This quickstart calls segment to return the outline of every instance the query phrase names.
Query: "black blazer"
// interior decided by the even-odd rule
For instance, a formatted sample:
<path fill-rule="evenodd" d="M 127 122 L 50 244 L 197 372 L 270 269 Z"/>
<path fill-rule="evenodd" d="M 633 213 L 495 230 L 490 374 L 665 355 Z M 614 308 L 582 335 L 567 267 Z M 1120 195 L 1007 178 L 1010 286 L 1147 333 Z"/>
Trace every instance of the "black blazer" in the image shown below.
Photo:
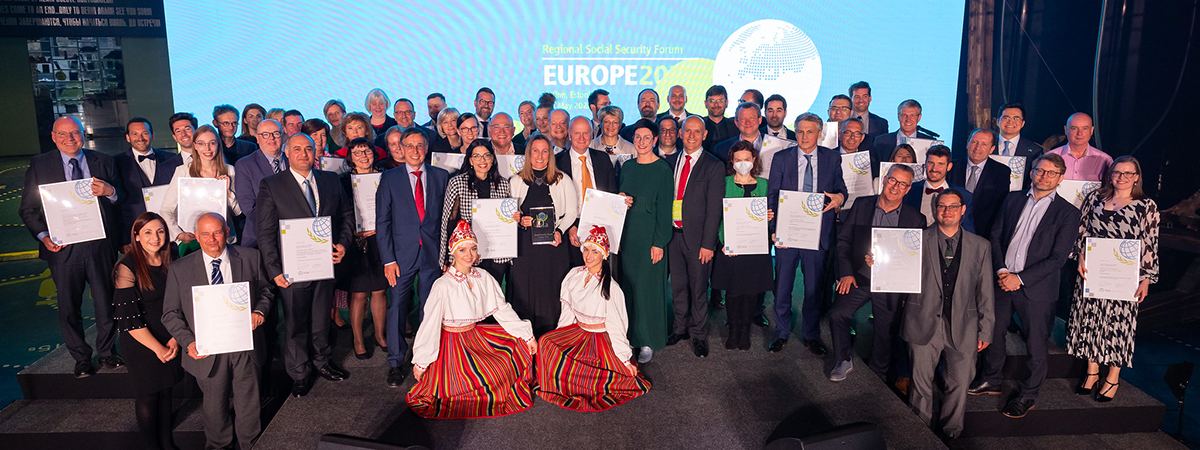
<path fill-rule="evenodd" d="M 878 196 L 866 196 L 857 199 L 843 223 L 838 227 L 837 244 L 836 248 L 837 254 L 835 270 L 836 277 L 854 276 L 857 284 L 861 287 L 870 287 L 869 269 L 865 263 L 865 255 L 870 252 L 872 241 L 871 232 L 875 208 L 878 202 Z M 901 202 L 898 228 L 906 228 L 925 229 L 925 217 L 915 208 Z"/>
<path fill-rule="evenodd" d="M 738 137 L 740 132 L 735 126 L 733 118 L 725 118 L 719 123 L 712 122 L 706 115 L 703 119 L 707 133 L 702 145 L 705 151 L 713 153 L 717 144 L 731 138 Z M 684 124 L 680 123 L 680 130 Z"/>
<path fill-rule="evenodd" d="M 1023 135 L 1020 135 L 1016 147 L 1010 156 L 1022 156 L 1026 157 L 1023 184 L 1023 189 L 1027 190 L 1031 184 L 1031 171 L 1034 160 L 1039 157 L 1044 153 L 1043 147 L 1031 139 L 1027 138 Z M 992 153 L 998 155 L 1002 154 L 1003 143 L 998 136 L 997 148 Z"/>
<path fill-rule="evenodd" d="M 155 157 L 155 176 L 153 180 L 149 180 L 138 164 L 136 156 L 131 148 L 114 156 L 113 159 L 123 190 L 128 194 L 117 203 L 120 210 L 120 216 L 122 224 L 119 240 L 122 246 L 129 243 L 132 226 L 137 217 L 146 212 L 145 198 L 142 194 L 142 189 L 148 187 L 161 186 L 169 184 L 177 167 L 182 164 L 182 159 L 176 153 L 161 149 L 152 149 L 152 153 Z"/>
<path fill-rule="evenodd" d="M 972 203 L 971 212 L 976 234 L 986 239 L 990 239 L 992 227 L 1004 199 L 1008 195 L 1011 171 L 1007 166 L 996 161 L 988 158 L 980 175 L 974 192 L 972 192 Z M 947 181 L 952 184 L 965 187 L 967 183 L 969 162 L 966 158 L 959 161 L 955 161 L 952 168 L 947 175 Z"/>
<path fill-rule="evenodd" d="M 258 247 L 262 253 L 263 261 L 269 281 L 283 273 L 279 233 L 279 220 L 309 218 L 319 216 L 331 216 L 333 244 L 339 244 L 346 248 L 352 245 L 354 222 L 353 211 L 336 173 L 320 170 L 312 170 L 316 179 L 319 208 L 318 214 L 314 215 L 310 209 L 302 191 L 290 169 L 265 178 L 261 181 L 255 208 Z"/>
<path fill-rule="evenodd" d="M 1057 301 L 1059 294 L 1060 270 L 1072 250 L 1079 231 L 1080 211 L 1061 196 L 1056 195 L 1032 236 L 1026 254 L 1026 261 L 1022 272 L 1012 272 L 1019 276 L 1023 284 L 1021 288 L 1030 299 L 1050 303 Z M 1025 191 L 1011 192 L 1005 199 L 1000 214 L 995 223 L 991 239 L 993 267 L 996 271 L 1006 267 L 1005 260 L 1008 248 L 1012 241 L 1021 214 L 1028 198 Z"/>
<path fill-rule="evenodd" d="M 223 140 L 218 139 L 218 143 L 225 158 L 227 164 L 233 165 L 242 158 L 252 153 L 258 149 L 257 144 L 247 141 L 239 139 L 235 139 L 235 144 L 231 147 L 225 147 Z M 286 139 L 285 135 L 279 139 Z"/>
<path fill-rule="evenodd" d="M 26 228 L 37 241 L 37 234 L 49 231 L 46 222 L 38 187 L 40 185 L 67 181 L 60 151 L 55 150 L 31 157 L 24 181 L 24 192 L 18 212 Z M 83 154 L 91 176 L 107 182 L 115 188 L 116 203 L 120 203 L 126 194 L 119 180 L 113 159 L 107 155 L 90 150 L 82 149 Z M 97 197 L 106 233 L 106 239 L 96 242 L 102 245 L 100 251 L 115 253 L 115 249 L 120 241 L 119 213 L 107 197 Z M 69 245 L 57 252 L 50 252 L 38 239 L 39 258 L 53 264 L 67 260 L 79 245 Z"/>
<path fill-rule="evenodd" d="M 899 130 L 879 135 L 874 140 L 872 146 L 872 151 L 874 156 L 873 165 L 873 173 L 878 174 L 879 166 L 879 162 L 890 162 L 891 155 L 897 146 L 897 137 Z M 915 138 L 933 139 L 933 137 L 917 130 Z M 924 163 L 924 161 L 917 161 L 917 163 Z"/>
<path fill-rule="evenodd" d="M 725 164 L 707 152 L 700 152 L 697 160 L 693 161 L 683 197 L 682 216 L 683 225 L 682 236 L 686 245 L 692 249 L 702 248 L 712 250 L 718 249 L 717 241 L 719 228 L 723 219 L 723 202 L 726 186 L 725 175 L 726 171 Z M 680 155 L 686 154 L 685 150 L 681 149 L 666 157 L 666 162 L 672 167 L 672 177 L 683 160 Z M 677 186 L 673 177 L 672 180 L 672 193 L 676 192 Z"/>
<path fill-rule="evenodd" d="M 657 114 L 655 118 L 656 122 L 666 117 L 672 117 L 669 109 Z M 685 118 L 693 114 L 685 109 L 682 117 Z"/>
<path fill-rule="evenodd" d="M 889 124 L 888 120 L 868 111 L 868 120 L 867 129 L 869 132 L 863 142 L 873 142 L 875 138 L 888 132 L 889 128 L 888 129 Z M 853 112 L 851 112 L 852 118 L 853 116 Z"/>
<path fill-rule="evenodd" d="M 795 132 L 792 130 L 785 127 L 784 126 L 785 136 L 774 136 L 776 137 L 783 138 L 794 141 L 797 141 Z M 765 135 L 774 135 L 768 129 L 768 128 L 765 124 L 759 128 L 760 134 Z"/>

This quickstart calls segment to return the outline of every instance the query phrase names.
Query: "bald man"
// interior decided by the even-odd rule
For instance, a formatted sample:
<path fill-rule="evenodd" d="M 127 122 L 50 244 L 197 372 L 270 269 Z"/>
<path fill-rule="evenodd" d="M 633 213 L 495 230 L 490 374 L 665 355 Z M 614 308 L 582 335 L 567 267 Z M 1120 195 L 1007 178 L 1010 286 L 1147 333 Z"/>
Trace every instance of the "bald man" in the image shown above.
<path fill-rule="evenodd" d="M 1066 167 L 1065 180 L 1099 181 L 1112 163 L 1112 157 L 1089 144 L 1094 131 L 1093 122 L 1090 116 L 1085 113 L 1079 112 L 1069 116 L 1063 132 L 1067 136 L 1068 144 L 1050 151 L 1063 157 Z"/>
<path fill-rule="evenodd" d="M 524 147 L 519 145 L 513 141 L 513 136 L 515 131 L 515 127 L 512 118 L 506 113 L 500 112 L 492 116 L 492 120 L 488 124 L 491 141 L 494 152 L 498 155 L 520 155 L 524 154 Z"/>
<path fill-rule="evenodd" d="M 687 96 L 685 88 L 679 85 L 676 85 L 671 87 L 668 93 L 668 110 L 658 114 L 655 120 L 660 120 L 665 117 L 670 117 L 674 119 L 677 124 L 681 125 L 684 119 L 691 115 L 685 108 L 687 101 Z"/>

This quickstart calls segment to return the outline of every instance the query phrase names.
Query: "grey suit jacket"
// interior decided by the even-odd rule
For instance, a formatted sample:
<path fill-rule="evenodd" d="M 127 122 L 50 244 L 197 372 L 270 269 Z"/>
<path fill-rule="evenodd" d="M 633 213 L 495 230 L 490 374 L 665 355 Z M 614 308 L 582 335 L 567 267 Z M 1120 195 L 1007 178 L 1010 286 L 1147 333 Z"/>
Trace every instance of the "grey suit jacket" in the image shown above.
<path fill-rule="evenodd" d="M 978 341 L 992 342 L 994 323 L 994 296 L 991 248 L 989 242 L 974 234 L 960 229 L 962 233 L 958 277 L 954 288 L 949 346 L 963 353 L 974 353 Z M 942 316 L 943 309 L 941 260 L 937 244 L 938 230 L 936 225 L 923 230 L 922 289 L 920 294 L 910 296 L 905 305 L 904 322 L 902 326 L 902 337 L 912 345 L 928 345 L 933 338 L 936 328 L 944 326 Z"/>
<path fill-rule="evenodd" d="M 183 257 L 171 264 L 164 293 L 164 310 L 162 320 L 164 325 L 180 346 L 179 354 L 183 368 L 196 377 L 208 377 L 212 372 L 215 358 L 211 357 L 195 360 L 187 354 L 187 347 L 196 340 L 192 326 L 194 320 L 191 291 L 191 287 L 209 285 L 209 271 L 205 266 L 201 250 Z M 265 315 L 270 309 L 271 302 L 274 298 L 264 272 L 259 251 L 255 249 L 230 246 L 227 249 L 232 277 L 230 283 L 249 282 L 252 299 L 252 309 Z"/>

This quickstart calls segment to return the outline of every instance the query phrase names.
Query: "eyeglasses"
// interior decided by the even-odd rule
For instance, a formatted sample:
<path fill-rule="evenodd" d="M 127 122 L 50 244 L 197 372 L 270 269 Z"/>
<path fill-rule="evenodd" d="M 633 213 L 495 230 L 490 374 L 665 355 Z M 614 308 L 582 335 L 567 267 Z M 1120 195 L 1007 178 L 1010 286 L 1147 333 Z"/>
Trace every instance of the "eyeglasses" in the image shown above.
<path fill-rule="evenodd" d="M 411 116 L 415 115 L 415 111 L 409 110 L 407 111 L 397 111 L 394 113 L 398 116 Z"/>
<path fill-rule="evenodd" d="M 845 106 L 832 106 L 828 109 L 835 111 L 848 111 L 852 108 Z"/>
<path fill-rule="evenodd" d="M 620 125 L 620 121 L 610 120 L 604 120 L 603 122 L 602 120 L 602 125 L 608 126 L 609 125 Z"/>
<path fill-rule="evenodd" d="M 1113 179 L 1124 179 L 1129 178 L 1129 179 L 1133 178 L 1138 175 L 1137 172 L 1113 172 Z"/>
<path fill-rule="evenodd" d="M 920 116 L 919 112 L 918 114 L 900 114 L 900 118 L 905 119 L 916 119 L 920 117 Z"/>
<path fill-rule="evenodd" d="M 78 139 L 82 137 L 82 133 L 78 131 L 73 131 L 69 132 L 53 132 L 54 135 L 61 139 L 63 138 L 72 137 Z"/>
<path fill-rule="evenodd" d="M 476 154 L 472 154 L 470 157 L 471 160 L 479 160 L 481 161 L 494 159 L 493 158 L 492 154 L 488 153 L 478 153 Z"/>
<path fill-rule="evenodd" d="M 884 179 L 888 185 L 895 185 L 899 186 L 903 188 L 907 188 L 911 186 L 911 183 L 904 182 L 900 181 L 894 177 L 889 176 Z"/>
<path fill-rule="evenodd" d="M 1056 177 L 1062 175 L 1064 172 L 1045 170 L 1046 169 L 1036 168 L 1038 169 L 1033 169 L 1032 174 L 1035 176 L 1043 176 Z"/>
<path fill-rule="evenodd" d="M 1008 121 L 1021 121 L 1024 119 L 1020 116 L 1002 116 L 1000 119 L 1001 122 Z"/>
<path fill-rule="evenodd" d="M 945 205 L 940 204 L 935 205 L 936 211 L 945 211 L 947 210 L 952 211 L 956 211 L 964 206 L 961 204 L 957 204 Z"/>
<path fill-rule="evenodd" d="M 217 122 L 217 124 L 222 127 L 231 127 L 236 126 L 238 122 L 234 121 L 221 121 Z"/>
<path fill-rule="evenodd" d="M 480 99 L 478 99 L 474 101 L 480 105 L 493 106 L 494 106 L 495 102 L 493 101 L 489 101 Z"/>
<path fill-rule="evenodd" d="M 401 144 L 402 148 L 407 151 L 420 150 L 424 150 L 426 145 L 425 143 L 421 143 L 417 144 Z"/>
<path fill-rule="evenodd" d="M 479 128 L 480 127 L 477 126 L 473 127 L 465 127 L 459 128 L 460 131 L 465 132 L 478 132 Z"/>
<path fill-rule="evenodd" d="M 258 134 L 258 136 L 264 139 L 278 139 L 282 134 L 279 130 L 274 132 L 263 132 Z"/>
<path fill-rule="evenodd" d="M 357 156 L 355 157 L 364 156 L 371 156 L 372 152 L 373 151 L 365 149 L 363 150 L 353 150 L 351 153 L 352 156 Z"/>
<path fill-rule="evenodd" d="M 511 125 L 496 125 L 491 127 L 492 128 L 498 131 L 511 131 L 515 129 L 515 127 Z"/>
<path fill-rule="evenodd" d="M 856 138 L 861 137 L 865 135 L 866 134 L 858 131 L 850 131 L 848 130 L 841 133 L 843 137 L 847 137 Z"/>

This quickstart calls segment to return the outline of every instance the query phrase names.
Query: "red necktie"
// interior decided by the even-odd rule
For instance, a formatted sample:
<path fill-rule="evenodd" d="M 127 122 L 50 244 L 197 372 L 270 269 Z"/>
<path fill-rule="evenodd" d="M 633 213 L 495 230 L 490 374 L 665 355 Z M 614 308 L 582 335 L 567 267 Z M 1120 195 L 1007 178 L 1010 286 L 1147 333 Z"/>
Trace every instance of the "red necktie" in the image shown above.
<path fill-rule="evenodd" d="M 929 188 L 925 188 L 925 193 L 926 195 L 930 195 L 936 193 L 941 193 L 946 188 L 944 187 L 940 187 L 935 189 Z"/>
<path fill-rule="evenodd" d="M 685 163 L 682 169 L 678 186 L 676 200 L 682 201 L 683 199 L 688 178 L 691 168 L 691 164 L 690 162 L 692 157 L 690 155 L 686 155 Z M 674 221 L 674 227 L 682 227 L 682 220 L 678 220 Z"/>
<path fill-rule="evenodd" d="M 423 186 L 420 177 L 422 171 L 416 170 L 412 171 L 412 175 L 416 177 L 416 186 L 414 192 L 414 199 L 419 218 L 422 223 L 425 216 L 425 206 L 423 192 Z"/>

